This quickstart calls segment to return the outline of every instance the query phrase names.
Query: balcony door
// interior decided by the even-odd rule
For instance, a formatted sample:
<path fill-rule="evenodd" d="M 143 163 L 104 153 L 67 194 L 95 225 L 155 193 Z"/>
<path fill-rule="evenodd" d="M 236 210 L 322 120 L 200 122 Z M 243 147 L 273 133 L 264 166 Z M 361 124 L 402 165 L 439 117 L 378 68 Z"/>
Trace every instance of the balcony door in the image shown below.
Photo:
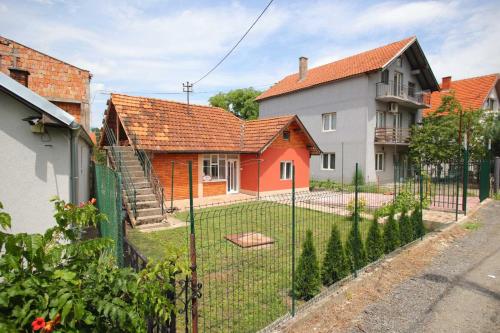
<path fill-rule="evenodd" d="M 393 89 L 395 97 L 396 96 L 403 96 L 403 74 L 399 72 L 395 71 L 394 74 L 394 79 L 393 83 L 394 85 Z"/>
<path fill-rule="evenodd" d="M 230 193 L 237 193 L 238 191 L 238 160 L 236 159 L 228 159 L 227 164 L 227 192 Z"/>
<path fill-rule="evenodd" d="M 403 116 L 401 112 L 399 112 L 394 114 L 393 115 L 393 129 L 396 141 L 397 142 L 401 142 L 402 138 L 402 129 L 401 131 L 402 125 L 402 116 Z"/>

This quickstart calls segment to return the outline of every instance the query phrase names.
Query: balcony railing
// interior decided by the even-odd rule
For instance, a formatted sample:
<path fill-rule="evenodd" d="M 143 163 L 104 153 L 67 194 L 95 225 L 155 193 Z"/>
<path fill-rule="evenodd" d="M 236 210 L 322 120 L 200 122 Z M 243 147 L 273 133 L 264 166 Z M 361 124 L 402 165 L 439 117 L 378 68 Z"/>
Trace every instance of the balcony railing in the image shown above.
<path fill-rule="evenodd" d="M 393 81 L 389 81 L 389 83 L 380 82 L 376 84 L 376 97 L 380 99 L 387 99 L 387 101 L 406 101 L 416 105 L 429 106 L 430 104 L 430 93 L 425 92 L 417 89 L 413 87 L 405 85 L 397 84 Z"/>
<path fill-rule="evenodd" d="M 375 128 L 375 143 L 403 144 L 408 144 L 410 137 L 410 128 Z"/>

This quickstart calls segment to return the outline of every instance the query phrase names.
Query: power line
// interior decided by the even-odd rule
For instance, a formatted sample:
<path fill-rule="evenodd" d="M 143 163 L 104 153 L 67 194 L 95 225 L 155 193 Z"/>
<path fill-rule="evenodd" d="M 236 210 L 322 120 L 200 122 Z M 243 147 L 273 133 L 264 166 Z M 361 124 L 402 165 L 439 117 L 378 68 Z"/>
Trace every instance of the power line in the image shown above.
<path fill-rule="evenodd" d="M 198 83 L 212 73 L 218 66 L 222 64 L 225 60 L 236 48 L 243 40 L 248 34 L 260 19 L 270 6 L 274 0 L 270 0 L 269 2 L 260 14 L 254 21 L 252 24 L 238 41 L 226 54 L 217 64 L 204 75 L 199 79 L 192 84 L 194 85 Z"/>

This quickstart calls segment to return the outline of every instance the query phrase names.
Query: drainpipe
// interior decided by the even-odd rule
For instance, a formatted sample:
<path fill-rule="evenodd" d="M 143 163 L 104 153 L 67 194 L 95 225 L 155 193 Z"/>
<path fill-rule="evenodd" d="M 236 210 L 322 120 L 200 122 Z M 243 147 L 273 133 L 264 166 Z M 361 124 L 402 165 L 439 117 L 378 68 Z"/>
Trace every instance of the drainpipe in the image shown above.
<path fill-rule="evenodd" d="M 74 205 L 78 204 L 79 175 L 78 168 L 78 139 L 81 128 L 81 126 L 75 122 L 70 124 L 70 200 Z"/>

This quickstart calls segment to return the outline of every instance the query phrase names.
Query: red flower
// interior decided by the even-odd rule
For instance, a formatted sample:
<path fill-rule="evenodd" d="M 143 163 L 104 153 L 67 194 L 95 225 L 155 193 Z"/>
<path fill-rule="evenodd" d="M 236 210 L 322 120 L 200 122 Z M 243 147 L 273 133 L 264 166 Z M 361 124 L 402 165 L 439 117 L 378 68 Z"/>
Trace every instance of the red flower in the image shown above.
<path fill-rule="evenodd" d="M 41 329 L 45 327 L 45 321 L 43 317 L 38 317 L 33 321 L 31 325 L 32 325 L 33 330 L 36 331 Z"/>
<path fill-rule="evenodd" d="M 94 199 L 93 197 L 89 202 L 91 203 L 89 204 L 95 205 L 96 201 L 95 197 Z"/>

